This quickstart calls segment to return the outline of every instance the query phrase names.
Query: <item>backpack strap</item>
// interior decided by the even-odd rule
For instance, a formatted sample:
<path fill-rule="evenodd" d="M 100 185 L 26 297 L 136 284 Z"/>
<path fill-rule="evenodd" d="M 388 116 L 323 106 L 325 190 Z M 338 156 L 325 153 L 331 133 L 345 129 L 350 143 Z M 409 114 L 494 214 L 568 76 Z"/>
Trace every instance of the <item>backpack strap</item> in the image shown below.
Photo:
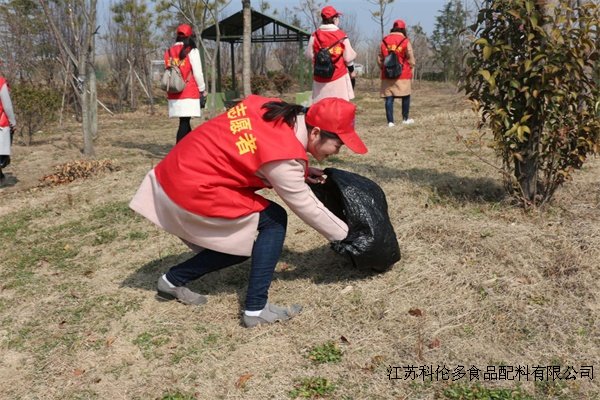
<path fill-rule="evenodd" d="M 329 50 L 335 46 L 339 43 L 346 39 L 347 39 L 346 35 L 345 37 L 341 38 L 335 42 L 330 46 L 326 49 Z"/>
<path fill-rule="evenodd" d="M 388 49 L 388 54 L 391 51 L 397 52 L 394 50 L 390 50 L 389 47 L 388 43 L 384 40 L 386 39 L 382 39 L 383 44 L 385 45 L 386 49 Z M 404 41 L 408 39 L 405 36 L 397 46 L 397 48 L 401 46 Z"/>
<path fill-rule="evenodd" d="M 344 36 L 333 43 L 333 44 L 326 48 L 326 50 L 329 50 L 339 43 L 348 38 L 346 37 L 348 36 Z M 319 39 L 317 34 L 318 30 L 314 32 L 314 35 L 315 39 L 320 49 L 322 49 L 324 48 L 321 43 L 322 43 Z"/>

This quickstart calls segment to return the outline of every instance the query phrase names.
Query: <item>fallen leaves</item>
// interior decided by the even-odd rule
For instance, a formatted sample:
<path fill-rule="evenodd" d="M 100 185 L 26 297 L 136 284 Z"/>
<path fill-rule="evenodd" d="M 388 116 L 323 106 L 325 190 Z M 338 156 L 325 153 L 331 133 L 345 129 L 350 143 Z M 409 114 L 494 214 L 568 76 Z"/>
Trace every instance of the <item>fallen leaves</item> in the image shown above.
<path fill-rule="evenodd" d="M 423 316 L 423 313 L 421 309 L 417 308 L 412 308 L 407 312 L 412 316 L 419 317 Z"/>
<path fill-rule="evenodd" d="M 40 180 L 42 186 L 49 186 L 69 183 L 77 179 L 85 179 L 102 172 L 108 171 L 112 172 L 120 169 L 112 160 L 104 159 L 102 160 L 79 160 L 59 165 L 54 167 L 55 173 L 43 176 Z"/>
<path fill-rule="evenodd" d="M 240 376 L 235 384 L 235 387 L 239 389 L 243 389 L 245 386 L 247 382 L 253 375 L 254 374 L 248 373 L 247 373 Z"/>

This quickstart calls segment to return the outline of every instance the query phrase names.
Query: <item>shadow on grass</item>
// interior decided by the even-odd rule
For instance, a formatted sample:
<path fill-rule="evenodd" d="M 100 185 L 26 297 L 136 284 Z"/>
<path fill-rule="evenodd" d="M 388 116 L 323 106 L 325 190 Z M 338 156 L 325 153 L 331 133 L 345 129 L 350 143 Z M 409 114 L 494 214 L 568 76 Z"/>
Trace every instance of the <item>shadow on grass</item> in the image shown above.
<path fill-rule="evenodd" d="M 126 142 L 127 141 L 115 141 L 111 145 L 129 149 L 139 149 L 149 153 L 149 155 L 155 158 L 164 158 L 168 152 L 172 149 L 174 143 L 166 145 L 162 144 L 150 143 Z M 173 136 L 173 143 L 175 139 Z"/>
<path fill-rule="evenodd" d="M 413 168 L 402 172 L 402 179 L 430 188 L 439 196 L 445 198 L 450 198 L 455 200 L 479 203 L 490 202 L 494 203 L 499 202 L 505 199 L 506 195 L 504 188 L 497 180 L 485 177 L 479 177 L 475 178 L 459 176 L 448 172 L 438 172 L 438 170 Z"/>
<path fill-rule="evenodd" d="M 485 203 L 489 202 L 495 203 L 506 199 L 506 193 L 499 180 L 486 177 L 466 177 L 447 172 L 440 172 L 434 169 L 426 169 L 418 168 L 404 169 L 391 168 L 384 165 L 374 165 L 336 160 L 335 167 L 341 169 L 346 169 L 367 177 L 379 183 L 399 180 L 412 182 L 420 186 L 429 188 L 440 198 L 464 202 Z"/>
<path fill-rule="evenodd" d="M 306 279 L 316 284 L 324 284 L 358 280 L 371 277 L 378 273 L 357 268 L 353 266 L 349 258 L 343 257 L 335 253 L 327 245 L 304 252 L 294 252 L 285 247 L 281 257 L 279 267 L 287 263 L 283 270 L 275 272 L 273 280 L 302 280 Z M 226 293 L 245 292 L 248 281 L 248 275 L 250 267 L 250 259 L 243 263 L 210 273 L 186 285 L 192 290 L 203 294 L 212 295 Z M 120 286 L 125 287 L 139 288 L 155 292 L 157 279 L 171 267 L 193 256 L 193 252 L 186 252 L 154 260 L 142 266 L 125 279 Z"/>

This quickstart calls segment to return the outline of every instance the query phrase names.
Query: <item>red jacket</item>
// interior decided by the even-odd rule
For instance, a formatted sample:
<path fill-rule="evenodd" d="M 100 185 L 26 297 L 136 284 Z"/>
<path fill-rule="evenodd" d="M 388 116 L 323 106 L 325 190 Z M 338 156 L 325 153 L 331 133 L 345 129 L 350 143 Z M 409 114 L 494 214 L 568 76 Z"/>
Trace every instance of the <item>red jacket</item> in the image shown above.
<path fill-rule="evenodd" d="M 272 161 L 295 159 L 303 159 L 308 164 L 306 150 L 296 137 L 294 129 L 282 122 L 277 123 L 264 121 L 262 117 L 265 111 L 261 106 L 266 102 L 280 100 L 251 95 L 230 110 L 200 125 L 179 142 L 155 168 L 155 173 L 158 181 L 170 199 L 184 209 L 201 216 L 233 219 L 264 210 L 269 202 L 254 191 L 267 187 L 265 183 L 255 175 L 262 165 Z"/>
<path fill-rule="evenodd" d="M 397 33 L 393 33 L 386 36 L 381 43 L 380 47 L 380 51 L 383 59 L 388 55 L 390 51 L 396 51 L 399 60 L 402 64 L 402 74 L 397 79 L 412 79 L 412 68 L 409 63 L 407 51 L 409 40 L 404 35 Z M 390 79 L 385 77 L 383 71 L 383 65 L 381 68 L 381 79 Z"/>
<path fill-rule="evenodd" d="M 322 30 L 318 30 L 312 35 L 314 36 L 313 43 L 313 53 L 315 56 L 320 49 L 329 47 L 337 41 L 340 42 L 334 46 L 329 50 L 335 67 L 333 76 L 330 78 L 325 78 L 317 76 L 313 76 L 313 79 L 318 82 L 330 82 L 338 79 L 348 72 L 343 56 L 345 47 L 342 40 L 338 41 L 347 36 L 343 30 L 326 31 Z M 316 58 L 313 56 L 313 65 Z"/>
<path fill-rule="evenodd" d="M 193 99 L 200 99 L 200 93 L 192 71 L 192 67 L 188 55 L 182 60 L 179 60 L 179 55 L 183 45 L 180 43 L 173 46 L 164 53 L 165 68 L 170 65 L 170 59 L 171 57 L 176 64 L 178 63 L 183 77 L 186 81 L 186 85 L 183 91 L 179 93 L 168 93 L 167 96 L 169 100 L 190 98 Z"/>
<path fill-rule="evenodd" d="M 10 126 L 10 123 L 6 114 L 4 111 L 3 105 L 1 101 L 0 102 L 0 128 L 5 128 Z M 6 84 L 7 86 L 6 80 L 2 77 L 0 77 L 0 90 Z"/>

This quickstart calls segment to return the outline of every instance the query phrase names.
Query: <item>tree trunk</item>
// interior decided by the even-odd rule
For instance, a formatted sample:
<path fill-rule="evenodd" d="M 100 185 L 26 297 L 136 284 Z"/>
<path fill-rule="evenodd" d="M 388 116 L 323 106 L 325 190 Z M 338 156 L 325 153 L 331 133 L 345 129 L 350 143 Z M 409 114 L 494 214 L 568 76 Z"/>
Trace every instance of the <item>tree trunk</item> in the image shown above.
<path fill-rule="evenodd" d="M 88 156 L 95 156 L 93 141 L 97 133 L 97 96 L 95 70 L 95 45 L 96 23 L 96 6 L 97 0 L 91 0 L 89 9 L 87 15 L 86 42 L 81 50 L 82 58 L 82 75 L 84 75 L 83 92 L 83 117 L 84 154 Z"/>
<path fill-rule="evenodd" d="M 243 89 L 243 94 L 245 98 L 251 94 L 251 31 L 251 0 L 242 0 L 243 12 L 243 67 L 242 71 Z"/>
<path fill-rule="evenodd" d="M 536 197 L 539 192 L 538 188 L 539 152 L 539 148 L 544 124 L 542 119 L 534 118 L 531 124 L 531 132 L 528 139 L 527 151 L 523 156 L 522 160 L 515 159 L 515 176 L 519 184 L 524 200 L 530 205 L 536 203 Z"/>
<path fill-rule="evenodd" d="M 75 93 L 78 97 L 81 108 L 82 124 L 84 147 L 83 151 L 86 156 L 94 156 L 93 139 L 97 132 L 97 98 L 95 72 L 95 45 L 97 0 L 89 0 L 89 6 L 83 3 L 83 23 L 77 26 L 73 25 L 71 28 L 84 39 L 75 46 L 71 46 L 58 29 L 46 1 L 40 0 L 43 9 L 54 37 L 58 43 L 63 63 L 62 63 L 67 79 L 71 81 Z M 77 68 L 75 80 L 71 79 L 71 73 L 69 64 Z"/>

